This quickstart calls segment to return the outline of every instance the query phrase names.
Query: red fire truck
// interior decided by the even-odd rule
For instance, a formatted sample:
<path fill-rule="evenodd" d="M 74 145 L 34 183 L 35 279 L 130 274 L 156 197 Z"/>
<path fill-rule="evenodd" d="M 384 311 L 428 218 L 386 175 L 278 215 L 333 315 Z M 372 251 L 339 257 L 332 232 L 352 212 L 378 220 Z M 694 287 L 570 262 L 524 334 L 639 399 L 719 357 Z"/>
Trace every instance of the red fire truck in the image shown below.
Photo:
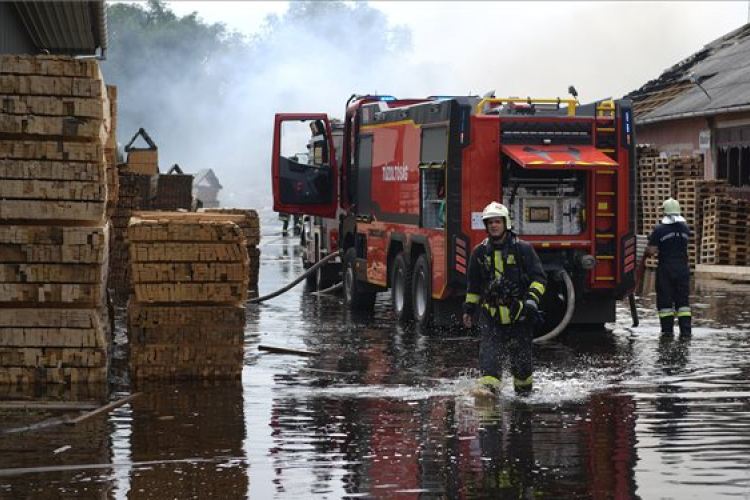
<path fill-rule="evenodd" d="M 399 99 L 389 96 L 353 96 L 347 101 L 340 151 L 336 151 L 330 122 L 326 114 L 276 114 L 272 163 L 274 210 L 337 220 L 336 245 L 341 249 L 345 304 L 351 307 L 371 307 L 378 292 L 390 290 L 394 315 L 401 320 L 414 320 L 421 325 L 457 321 L 465 293 L 467 265 L 472 248 L 486 237 L 480 213 L 490 201 L 499 201 L 510 208 L 515 231 L 536 248 L 550 279 L 542 306 L 548 315 L 541 332 L 572 323 L 601 325 L 615 320 L 615 305 L 634 285 L 636 263 L 635 210 L 635 154 L 631 104 L 629 100 L 602 101 L 582 106 L 572 99 L 449 97 Z M 301 165 L 283 154 L 284 126 L 307 121 L 313 136 L 308 135 L 311 163 Z"/>

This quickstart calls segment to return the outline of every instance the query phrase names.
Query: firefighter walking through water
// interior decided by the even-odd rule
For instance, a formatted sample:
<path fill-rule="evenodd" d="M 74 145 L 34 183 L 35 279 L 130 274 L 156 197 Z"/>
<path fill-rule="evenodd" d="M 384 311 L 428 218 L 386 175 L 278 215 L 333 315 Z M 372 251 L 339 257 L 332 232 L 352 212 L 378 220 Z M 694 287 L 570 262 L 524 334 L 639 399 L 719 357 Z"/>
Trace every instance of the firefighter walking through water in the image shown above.
<path fill-rule="evenodd" d="M 481 336 L 479 361 L 481 374 L 475 395 L 492 395 L 500 391 L 503 360 L 508 357 L 516 394 L 527 394 L 532 391 L 533 377 L 532 345 L 534 324 L 541 318 L 538 307 L 546 287 L 546 279 L 540 259 L 531 245 L 520 239 L 511 230 L 512 225 L 507 207 L 497 202 L 490 202 L 481 215 L 489 236 L 473 250 L 469 264 L 467 290 L 463 319 L 465 327 L 472 328 L 478 315 L 478 326 Z"/>
<path fill-rule="evenodd" d="M 680 214 L 679 201 L 669 197 L 663 204 L 664 217 L 649 237 L 646 256 L 658 254 L 658 265 L 656 275 L 657 308 L 661 326 L 661 335 L 670 335 L 674 333 L 674 317 L 676 312 L 681 336 L 686 337 L 691 336 L 691 310 L 689 303 L 690 269 L 688 259 L 688 244 L 690 236 L 690 231 L 685 220 Z"/>

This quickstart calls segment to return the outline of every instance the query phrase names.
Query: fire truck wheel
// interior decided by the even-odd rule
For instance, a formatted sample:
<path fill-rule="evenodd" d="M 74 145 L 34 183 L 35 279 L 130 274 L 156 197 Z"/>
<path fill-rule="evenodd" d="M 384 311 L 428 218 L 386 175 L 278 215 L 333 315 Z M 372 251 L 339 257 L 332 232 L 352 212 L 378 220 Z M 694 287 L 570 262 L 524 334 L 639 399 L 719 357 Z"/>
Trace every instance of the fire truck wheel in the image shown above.
<path fill-rule="evenodd" d="M 344 299 L 346 306 L 351 309 L 361 309 L 370 308 L 374 305 L 376 294 L 372 292 L 366 292 L 361 290 L 361 285 L 356 277 L 355 265 L 356 261 L 356 252 L 354 248 L 349 248 L 346 252 L 344 259 L 343 279 Z"/>
<path fill-rule="evenodd" d="M 330 263 L 317 269 L 315 274 L 316 278 L 316 282 L 315 286 L 317 290 L 324 290 L 331 287 L 339 281 L 339 266 L 336 264 L 330 264 Z"/>
<path fill-rule="evenodd" d="M 393 313 L 398 321 L 406 322 L 412 320 L 412 280 L 411 267 L 404 253 L 400 252 L 393 261 L 391 276 L 391 300 Z"/>
<path fill-rule="evenodd" d="M 426 254 L 421 254 L 417 260 L 414 267 L 412 287 L 412 295 L 413 313 L 416 323 L 421 327 L 425 327 L 432 324 L 433 316 L 433 302 L 431 285 L 432 275 L 429 260 Z"/>

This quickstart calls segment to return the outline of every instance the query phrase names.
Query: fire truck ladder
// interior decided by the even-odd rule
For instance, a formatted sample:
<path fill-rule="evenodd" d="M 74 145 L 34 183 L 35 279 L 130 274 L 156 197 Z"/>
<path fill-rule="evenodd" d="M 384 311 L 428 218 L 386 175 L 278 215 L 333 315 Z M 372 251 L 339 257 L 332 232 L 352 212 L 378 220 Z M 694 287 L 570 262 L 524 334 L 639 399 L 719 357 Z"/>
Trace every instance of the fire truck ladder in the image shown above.
<path fill-rule="evenodd" d="M 593 208 L 595 235 L 595 256 L 597 264 L 594 269 L 594 280 L 598 283 L 615 281 L 617 268 L 616 259 L 617 244 L 616 237 L 616 215 L 617 199 L 616 195 L 617 173 L 615 169 L 604 169 L 594 170 L 593 175 L 594 191 Z M 614 115 L 615 109 L 614 102 L 610 100 L 599 103 L 596 107 L 595 130 L 596 147 L 615 161 L 617 139 Z"/>

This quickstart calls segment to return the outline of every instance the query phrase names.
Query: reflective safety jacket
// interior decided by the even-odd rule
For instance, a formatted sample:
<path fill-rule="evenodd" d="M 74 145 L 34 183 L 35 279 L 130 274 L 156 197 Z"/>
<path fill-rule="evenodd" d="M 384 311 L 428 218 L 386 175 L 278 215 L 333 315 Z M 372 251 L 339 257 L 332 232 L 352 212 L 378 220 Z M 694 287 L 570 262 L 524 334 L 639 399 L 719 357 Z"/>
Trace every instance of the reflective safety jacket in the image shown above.
<path fill-rule="evenodd" d="M 467 279 L 467 291 L 464 307 L 465 313 L 474 314 L 478 307 L 483 307 L 501 324 L 512 324 L 522 317 L 523 303 L 529 299 L 534 300 L 538 305 L 546 289 L 546 276 L 539 258 L 532 246 L 527 242 L 521 240 L 513 233 L 508 231 L 500 243 L 494 244 L 487 239 L 475 247 L 470 258 Z M 501 276 L 513 283 L 520 292 L 518 297 L 506 304 L 494 304 L 490 298 L 489 288 L 492 280 Z"/>

